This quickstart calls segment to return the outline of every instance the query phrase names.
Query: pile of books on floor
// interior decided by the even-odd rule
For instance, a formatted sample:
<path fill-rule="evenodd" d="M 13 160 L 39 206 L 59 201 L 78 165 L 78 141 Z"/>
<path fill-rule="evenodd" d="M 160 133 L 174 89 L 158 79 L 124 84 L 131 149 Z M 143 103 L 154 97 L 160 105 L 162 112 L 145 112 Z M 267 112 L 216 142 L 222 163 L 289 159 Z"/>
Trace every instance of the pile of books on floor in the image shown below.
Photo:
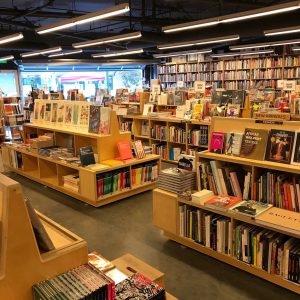
<path fill-rule="evenodd" d="M 69 174 L 71 175 L 67 175 L 63 176 L 63 185 L 64 187 L 76 192 L 79 192 L 80 182 L 79 174 Z"/>
<path fill-rule="evenodd" d="M 193 190 L 195 187 L 195 173 L 191 171 L 187 171 L 182 169 L 174 168 L 170 168 L 168 169 L 162 170 L 158 178 L 158 187 L 164 190 L 178 194 L 188 190 Z"/>

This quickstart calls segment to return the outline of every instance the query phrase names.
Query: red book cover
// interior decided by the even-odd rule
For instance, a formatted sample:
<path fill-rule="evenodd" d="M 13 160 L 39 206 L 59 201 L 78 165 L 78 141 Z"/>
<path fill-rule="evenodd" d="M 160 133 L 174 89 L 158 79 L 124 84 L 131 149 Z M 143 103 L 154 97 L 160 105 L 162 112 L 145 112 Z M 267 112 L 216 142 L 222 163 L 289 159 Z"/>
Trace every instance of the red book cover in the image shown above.
<path fill-rule="evenodd" d="M 284 209 L 288 209 L 288 201 L 287 188 L 287 184 L 285 183 L 283 184 L 284 200 L 283 207 Z"/>
<path fill-rule="evenodd" d="M 299 212 L 299 207 L 298 203 L 299 205 L 298 200 L 299 200 L 298 197 L 296 183 L 296 178 L 297 177 L 293 176 L 293 182 L 295 198 L 295 203 L 296 211 Z"/>
<path fill-rule="evenodd" d="M 240 197 L 229 196 L 224 194 L 221 194 L 205 202 L 204 205 L 212 208 L 219 209 L 223 209 L 225 210 L 231 207 L 242 200 L 242 198 Z"/>
<path fill-rule="evenodd" d="M 287 209 L 289 210 L 293 210 L 292 201 L 291 195 L 290 184 L 288 183 L 286 184 L 287 198 Z"/>
<path fill-rule="evenodd" d="M 120 159 L 123 160 L 131 159 L 133 158 L 132 153 L 130 141 L 124 140 L 126 141 L 121 141 L 117 142 L 117 145 L 120 156 Z"/>
<path fill-rule="evenodd" d="M 97 182 L 97 193 L 98 197 L 101 197 L 103 194 L 103 179 L 101 178 L 102 179 L 98 179 Z"/>
<path fill-rule="evenodd" d="M 209 148 L 210 152 L 222 154 L 220 153 L 223 153 L 223 148 L 225 136 L 225 133 L 223 132 L 212 132 L 210 143 L 210 147 Z"/>

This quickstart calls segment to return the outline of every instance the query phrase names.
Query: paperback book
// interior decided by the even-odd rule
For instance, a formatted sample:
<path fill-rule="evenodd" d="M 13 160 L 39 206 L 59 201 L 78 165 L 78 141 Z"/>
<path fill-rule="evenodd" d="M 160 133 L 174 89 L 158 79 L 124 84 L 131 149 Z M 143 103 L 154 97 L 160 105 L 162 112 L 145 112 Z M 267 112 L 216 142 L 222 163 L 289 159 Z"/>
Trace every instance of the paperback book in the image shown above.
<path fill-rule="evenodd" d="M 72 125 L 72 111 L 73 105 L 70 103 L 66 103 L 65 106 L 65 111 L 64 124 L 65 126 L 69 126 Z"/>
<path fill-rule="evenodd" d="M 50 103 L 46 103 L 45 106 L 45 113 L 44 120 L 47 124 L 48 123 L 51 121 L 51 103 L 49 102 Z"/>
<path fill-rule="evenodd" d="M 296 131 L 295 134 L 295 138 L 293 150 L 292 155 L 291 163 L 295 165 L 300 165 L 300 131 Z"/>
<path fill-rule="evenodd" d="M 240 113 L 240 104 L 229 104 L 227 105 L 226 116 L 229 117 L 239 117 Z"/>
<path fill-rule="evenodd" d="M 273 206 L 272 204 L 263 203 L 258 201 L 250 200 L 246 201 L 243 201 L 239 203 L 238 203 L 230 208 L 233 211 L 241 214 L 255 217 L 264 212 Z"/>
<path fill-rule="evenodd" d="M 225 133 L 223 132 L 212 132 L 210 144 L 209 148 L 210 152 L 216 153 L 220 154 L 223 153 L 223 148 L 225 137 Z"/>
<path fill-rule="evenodd" d="M 223 210 L 225 211 L 234 205 L 241 201 L 241 199 L 240 197 L 236 197 L 230 196 L 223 194 L 216 196 L 209 200 L 204 203 L 204 206 L 206 206 L 214 209 Z"/>
<path fill-rule="evenodd" d="M 101 107 L 100 112 L 100 128 L 99 133 L 102 134 L 110 134 L 111 120 L 111 108 L 107 107 Z"/>
<path fill-rule="evenodd" d="M 240 156 L 241 149 L 244 133 L 234 132 L 230 132 L 226 134 L 225 153 L 225 154 L 230 155 L 236 156 Z"/>
<path fill-rule="evenodd" d="M 51 108 L 51 123 L 55 124 L 57 121 L 57 117 L 58 103 L 56 102 L 51 103 L 52 107 Z"/>
<path fill-rule="evenodd" d="M 93 133 L 98 134 L 100 129 L 100 106 L 96 105 L 91 105 L 90 108 L 89 132 L 89 133 Z"/>
<path fill-rule="evenodd" d="M 79 148 L 79 155 L 82 167 L 83 166 L 85 166 L 97 163 L 95 161 L 95 159 L 94 154 L 92 146 L 86 146 L 88 147 L 83 147 Z"/>

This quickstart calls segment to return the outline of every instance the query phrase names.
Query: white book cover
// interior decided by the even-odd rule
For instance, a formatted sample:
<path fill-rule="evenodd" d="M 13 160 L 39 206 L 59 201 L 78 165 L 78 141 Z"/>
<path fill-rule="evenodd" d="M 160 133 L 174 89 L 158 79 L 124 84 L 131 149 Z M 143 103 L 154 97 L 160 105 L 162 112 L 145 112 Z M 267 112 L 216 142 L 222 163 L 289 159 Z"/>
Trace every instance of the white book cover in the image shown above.
<path fill-rule="evenodd" d="M 73 103 L 70 101 L 64 101 L 66 102 L 65 107 L 64 121 L 64 125 L 69 128 L 70 127 L 72 126 L 72 121 L 73 107 Z"/>
<path fill-rule="evenodd" d="M 57 119 L 56 124 L 59 126 L 63 126 L 64 121 L 65 109 L 65 101 L 58 101 L 57 115 Z"/>
<path fill-rule="evenodd" d="M 80 105 L 79 110 L 79 119 L 78 128 L 83 131 L 87 131 L 89 126 L 89 120 L 90 104 L 86 102 L 82 102 Z"/>
<path fill-rule="evenodd" d="M 46 104 L 46 100 L 41 100 L 39 106 L 39 115 L 38 119 L 40 124 L 43 124 L 44 122 L 45 114 Z"/>
<path fill-rule="evenodd" d="M 45 101 L 45 106 L 44 121 L 45 124 L 49 124 L 51 121 L 51 111 L 52 107 L 51 105 L 51 101 Z"/>

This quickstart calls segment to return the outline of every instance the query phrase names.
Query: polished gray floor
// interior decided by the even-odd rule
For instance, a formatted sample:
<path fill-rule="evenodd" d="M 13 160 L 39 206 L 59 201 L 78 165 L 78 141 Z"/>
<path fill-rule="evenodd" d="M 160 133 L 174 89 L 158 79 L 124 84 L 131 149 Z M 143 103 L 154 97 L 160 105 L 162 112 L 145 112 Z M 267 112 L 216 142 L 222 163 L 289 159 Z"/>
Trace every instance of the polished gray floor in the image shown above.
<path fill-rule="evenodd" d="M 30 197 L 35 208 L 80 236 L 88 242 L 89 250 L 97 250 L 110 260 L 127 253 L 131 253 L 165 273 L 165 280 L 167 290 L 182 300 L 219 300 L 236 299 L 240 300 L 261 299 L 266 300 L 299 299 L 299 296 L 277 286 L 204 255 L 173 242 L 167 240 L 161 235 L 159 230 L 152 225 L 152 192 L 146 192 L 101 208 L 94 208 L 72 198 L 12 173 L 8 175 L 22 184 L 26 193 Z"/>

